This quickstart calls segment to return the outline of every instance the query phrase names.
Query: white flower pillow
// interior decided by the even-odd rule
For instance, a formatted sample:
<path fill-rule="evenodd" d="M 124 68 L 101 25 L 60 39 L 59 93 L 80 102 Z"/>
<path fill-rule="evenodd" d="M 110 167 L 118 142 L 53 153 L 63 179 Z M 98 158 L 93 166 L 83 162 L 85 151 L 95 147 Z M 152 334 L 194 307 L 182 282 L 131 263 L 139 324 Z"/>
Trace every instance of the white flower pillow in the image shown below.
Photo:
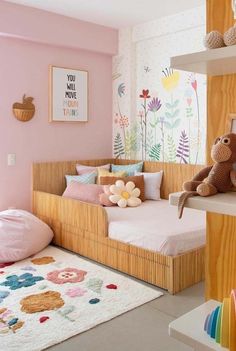
<path fill-rule="evenodd" d="M 145 199 L 148 200 L 160 200 L 160 189 L 162 181 L 163 172 L 162 170 L 159 172 L 153 173 L 139 172 L 135 172 L 135 175 L 142 175 L 144 176 L 145 194 Z"/>
<path fill-rule="evenodd" d="M 120 207 L 124 208 L 128 206 L 131 207 L 136 207 L 140 205 L 141 205 L 141 199 L 139 198 L 140 194 L 140 189 L 136 188 L 134 183 L 130 181 L 129 182 L 125 184 L 123 180 L 117 180 L 115 184 L 110 186 L 110 192 L 113 194 L 109 196 L 109 200 L 113 203 L 118 205 Z"/>

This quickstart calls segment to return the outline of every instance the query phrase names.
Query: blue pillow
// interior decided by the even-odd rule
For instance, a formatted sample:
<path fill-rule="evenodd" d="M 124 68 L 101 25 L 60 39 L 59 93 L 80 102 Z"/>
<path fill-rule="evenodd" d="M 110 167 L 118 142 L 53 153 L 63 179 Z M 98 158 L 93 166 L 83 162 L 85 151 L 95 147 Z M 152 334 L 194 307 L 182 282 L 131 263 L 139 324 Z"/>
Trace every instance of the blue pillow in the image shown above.
<path fill-rule="evenodd" d="M 132 176 L 136 173 L 134 172 L 142 172 L 143 164 L 143 162 L 138 162 L 140 163 L 125 165 L 116 165 L 112 164 L 111 166 L 112 168 L 112 172 L 117 172 L 122 171 L 126 172 L 127 176 Z"/>
<path fill-rule="evenodd" d="M 70 182 L 74 181 L 85 184 L 96 184 L 97 172 L 90 172 L 92 173 L 88 173 L 81 175 L 65 175 L 67 186 Z"/>

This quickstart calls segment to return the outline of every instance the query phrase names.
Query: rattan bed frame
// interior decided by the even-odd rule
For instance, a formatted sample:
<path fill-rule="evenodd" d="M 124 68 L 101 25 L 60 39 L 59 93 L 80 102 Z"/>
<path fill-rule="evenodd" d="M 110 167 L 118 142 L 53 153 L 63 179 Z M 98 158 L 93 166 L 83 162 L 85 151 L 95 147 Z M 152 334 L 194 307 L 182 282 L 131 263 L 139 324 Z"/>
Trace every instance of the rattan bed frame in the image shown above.
<path fill-rule="evenodd" d="M 32 207 L 33 213 L 50 225 L 55 234 L 54 244 L 72 251 L 125 273 L 165 289 L 174 294 L 204 279 L 205 273 L 205 247 L 198 248 L 177 256 L 166 256 L 159 253 L 139 248 L 113 240 L 108 238 L 108 224 L 106 211 L 103 207 L 66 198 L 60 196 L 65 188 L 65 174 L 76 174 L 75 163 L 98 166 L 106 163 L 127 164 L 138 161 L 132 161 L 108 159 L 99 160 L 43 163 L 34 163 L 32 169 Z M 155 162 L 144 162 L 144 172 L 156 172 L 162 169 L 164 174 L 161 191 L 162 198 L 168 199 L 168 194 L 179 190 L 183 181 L 191 178 L 202 167 L 198 166 Z"/>

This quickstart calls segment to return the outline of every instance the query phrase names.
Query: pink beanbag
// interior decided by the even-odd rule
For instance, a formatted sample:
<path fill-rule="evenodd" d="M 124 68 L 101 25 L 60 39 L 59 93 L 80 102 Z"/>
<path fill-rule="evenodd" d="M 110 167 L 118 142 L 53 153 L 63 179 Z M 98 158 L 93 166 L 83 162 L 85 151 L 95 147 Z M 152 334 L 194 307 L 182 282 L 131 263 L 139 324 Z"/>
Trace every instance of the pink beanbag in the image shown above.
<path fill-rule="evenodd" d="M 53 233 L 49 226 L 27 211 L 13 209 L 0 212 L 0 263 L 15 262 L 26 258 L 44 249 L 51 241 L 53 237 Z"/>

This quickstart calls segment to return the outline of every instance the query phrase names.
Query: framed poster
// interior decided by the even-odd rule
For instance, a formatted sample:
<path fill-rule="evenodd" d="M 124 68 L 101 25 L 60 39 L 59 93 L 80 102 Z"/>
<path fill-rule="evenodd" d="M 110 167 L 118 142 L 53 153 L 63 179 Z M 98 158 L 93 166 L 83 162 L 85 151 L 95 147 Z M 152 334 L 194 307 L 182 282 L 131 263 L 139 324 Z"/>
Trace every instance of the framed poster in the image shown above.
<path fill-rule="evenodd" d="M 50 111 L 50 121 L 61 122 L 88 122 L 88 72 L 80 70 L 60 67 L 50 66 L 50 99 L 49 103 Z"/>

